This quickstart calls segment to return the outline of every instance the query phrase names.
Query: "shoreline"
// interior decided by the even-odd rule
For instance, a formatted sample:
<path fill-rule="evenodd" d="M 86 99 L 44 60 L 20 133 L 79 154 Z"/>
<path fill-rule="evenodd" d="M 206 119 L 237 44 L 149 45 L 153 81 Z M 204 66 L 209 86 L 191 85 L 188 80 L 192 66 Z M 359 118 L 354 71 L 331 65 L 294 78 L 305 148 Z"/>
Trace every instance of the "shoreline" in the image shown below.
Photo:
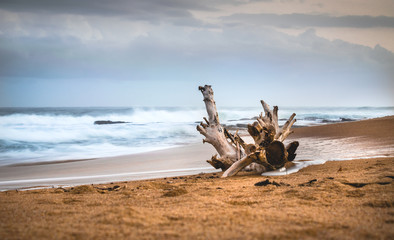
<path fill-rule="evenodd" d="M 394 126 L 394 116 L 386 118 L 297 129 L 292 138 L 301 140 L 303 144 L 316 144 L 309 150 L 316 151 L 321 144 L 325 150 L 335 150 L 338 156 L 345 156 L 350 150 L 363 151 L 375 150 L 379 153 L 386 149 L 388 154 L 385 158 L 358 159 L 343 161 L 328 161 L 323 164 L 307 166 L 292 174 L 276 176 L 264 176 L 243 172 L 230 178 L 220 178 L 221 172 L 186 174 L 186 176 L 157 177 L 148 180 L 110 181 L 106 184 L 94 184 L 42 189 L 32 189 L 28 191 L 8 190 L 0 193 L 0 239 L 391 239 L 394 234 L 394 138 L 391 134 Z M 130 171 L 130 157 L 116 157 L 88 161 L 42 165 L 0 168 L 0 178 L 18 176 L 28 180 L 33 176 L 51 175 L 68 174 L 79 175 L 99 171 L 106 174 Z M 200 144 L 178 148 L 174 156 L 174 149 L 134 156 L 132 168 L 140 170 L 172 166 L 180 168 L 191 165 L 209 167 L 204 161 L 214 151 L 211 146 Z M 325 148 L 327 144 L 340 145 L 346 142 L 345 146 Z"/>
<path fill-rule="evenodd" d="M 189 145 L 143 153 L 134 154 L 85 160 L 59 161 L 55 163 L 43 164 L 29 164 L 0 166 L 0 191 L 31 188 L 36 184 L 48 188 L 55 186 L 71 186 L 95 183 L 93 184 L 121 181 L 125 181 L 158 178 L 168 176 L 199 174 L 201 171 L 210 172 L 218 171 L 205 162 L 205 156 L 214 154 L 214 149 L 206 144 L 193 144 Z"/>
<path fill-rule="evenodd" d="M 60 186 L 71 186 L 87 184 L 95 184 L 122 181 L 127 181 L 197 174 L 201 172 L 218 172 L 205 161 L 216 153 L 212 146 L 199 143 L 149 152 L 111 157 L 49 162 L 0 166 L 0 191 L 4 191 L 16 189 L 28 189 L 38 186 L 50 188 Z M 394 142 L 391 133 L 394 128 L 394 115 L 382 118 L 370 119 L 353 122 L 347 122 L 300 128 L 296 128 L 289 139 L 301 141 L 301 148 L 313 145 L 331 144 L 331 139 L 347 139 L 352 145 L 355 141 L 363 146 L 358 146 L 361 150 L 364 145 L 369 148 L 382 148 L 389 153 L 357 157 L 367 159 L 379 157 L 389 157 L 394 156 Z M 297 158 L 298 166 L 309 165 L 301 160 L 309 160 Z M 300 169 L 289 169 L 288 173 L 293 173 Z M 344 149 L 333 149 L 337 151 L 344 151 Z M 314 142 L 307 140 L 314 138 Z M 328 160 L 320 161 L 322 164 Z M 319 160 L 318 160 L 315 164 L 319 164 Z"/>

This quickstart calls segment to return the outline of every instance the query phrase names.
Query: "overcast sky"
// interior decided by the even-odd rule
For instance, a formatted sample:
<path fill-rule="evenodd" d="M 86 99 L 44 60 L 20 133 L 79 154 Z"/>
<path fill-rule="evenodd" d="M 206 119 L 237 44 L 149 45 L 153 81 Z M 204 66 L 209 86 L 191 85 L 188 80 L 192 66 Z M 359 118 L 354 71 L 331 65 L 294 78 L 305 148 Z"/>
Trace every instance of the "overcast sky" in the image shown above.
<path fill-rule="evenodd" d="M 101 0 L 0 0 L 0 107 L 27 106 L 31 107 L 68 106 L 203 106 L 201 94 L 197 91 L 198 85 L 213 84 L 217 104 L 223 106 L 259 106 L 259 100 L 263 99 L 272 105 L 287 106 L 394 106 L 394 0 L 388 0 L 232 0 L 123 0 L 111 1 Z"/>

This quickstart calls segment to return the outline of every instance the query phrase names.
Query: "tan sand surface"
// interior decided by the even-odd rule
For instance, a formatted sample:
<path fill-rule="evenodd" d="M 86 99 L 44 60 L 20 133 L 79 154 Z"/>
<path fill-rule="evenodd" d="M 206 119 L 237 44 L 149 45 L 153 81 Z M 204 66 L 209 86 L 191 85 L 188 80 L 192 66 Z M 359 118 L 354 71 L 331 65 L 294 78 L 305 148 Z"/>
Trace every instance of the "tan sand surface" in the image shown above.
<path fill-rule="evenodd" d="M 289 136 L 294 139 L 301 137 L 330 137 L 334 138 L 351 137 L 361 137 L 366 138 L 372 142 L 383 142 L 393 141 L 394 131 L 394 116 L 388 116 L 384 117 L 375 119 L 371 119 L 353 122 L 348 122 L 309 127 L 297 128 L 294 130 L 294 134 Z"/>
<path fill-rule="evenodd" d="M 0 193 L 0 239 L 394 239 L 394 157 L 327 162 L 323 165 L 310 166 L 290 175 L 267 177 L 245 174 L 225 179 L 219 178 L 220 173 L 213 173 L 170 178 L 116 183 L 104 185 L 87 185 L 70 188 L 60 188 L 23 191 L 9 191 Z M 393 131 L 393 117 L 386 118 L 298 129 L 292 138 L 311 137 L 359 137 L 368 143 L 392 147 L 394 142 Z"/>
<path fill-rule="evenodd" d="M 58 189 L 36 190 L 20 192 L 12 191 L 0 193 L 0 239 L 179 239 L 270 239 L 274 238 L 293 239 L 391 239 L 394 235 L 394 190 L 393 186 L 394 170 L 394 158 L 330 162 L 323 165 L 312 166 L 290 175 L 274 177 L 250 176 L 238 176 L 226 179 L 218 178 L 218 175 L 208 174 L 193 176 L 92 186 L 88 185 L 76 187 L 72 189 Z M 254 184 L 266 180 L 279 185 L 255 186 Z"/>

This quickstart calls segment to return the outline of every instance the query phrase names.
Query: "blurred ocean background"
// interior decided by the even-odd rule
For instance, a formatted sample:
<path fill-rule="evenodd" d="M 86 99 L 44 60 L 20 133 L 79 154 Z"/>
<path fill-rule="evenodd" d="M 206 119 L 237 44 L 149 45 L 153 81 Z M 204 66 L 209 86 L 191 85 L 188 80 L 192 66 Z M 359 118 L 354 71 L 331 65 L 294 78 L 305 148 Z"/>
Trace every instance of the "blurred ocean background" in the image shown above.
<path fill-rule="evenodd" d="M 144 108 L 140 107 L 120 108 L 107 108 L 95 107 L 93 108 L 0 108 L 0 166 L 12 164 L 63 160 L 86 159 L 145 152 L 168 148 L 193 143 L 202 142 L 202 137 L 196 130 L 196 126 L 206 114 L 205 108 Z M 294 112 L 297 114 L 295 127 L 318 125 L 339 122 L 352 121 L 394 115 L 394 107 L 319 107 L 281 107 L 279 111 L 280 125 Z M 219 107 L 219 116 L 221 123 L 227 126 L 242 127 L 249 123 L 262 111 L 262 107 L 248 108 L 227 108 Z M 94 124 L 98 121 L 113 121 L 124 122 L 116 124 Z"/>

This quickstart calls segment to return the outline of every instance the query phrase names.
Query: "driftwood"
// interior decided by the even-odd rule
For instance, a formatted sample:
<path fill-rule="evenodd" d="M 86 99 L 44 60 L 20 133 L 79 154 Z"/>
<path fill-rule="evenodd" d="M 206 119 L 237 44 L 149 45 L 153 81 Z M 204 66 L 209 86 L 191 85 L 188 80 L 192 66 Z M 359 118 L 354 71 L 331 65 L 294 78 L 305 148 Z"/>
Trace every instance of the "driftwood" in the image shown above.
<path fill-rule="evenodd" d="M 232 134 L 220 124 L 213 91 L 210 85 L 206 85 L 198 88 L 202 92 L 208 116 L 208 120 L 204 117 L 204 121 L 197 126 L 197 130 L 204 136 L 203 143 L 210 143 L 216 150 L 219 155 L 215 155 L 207 162 L 217 169 L 222 169 L 223 173 L 222 177 L 233 176 L 243 169 L 248 170 L 255 171 L 260 173 L 282 168 L 286 163 L 295 159 L 295 152 L 299 144 L 297 141 L 290 143 L 286 148 L 282 142 L 293 132 L 290 129 L 296 121 L 294 112 L 285 124 L 280 128 L 278 124 L 278 107 L 275 105 L 272 111 L 268 104 L 261 100 L 264 111 L 264 117 L 262 113 L 254 123 L 248 125 L 248 132 L 254 141 L 254 144 L 248 144 L 239 136 L 238 132 Z"/>

